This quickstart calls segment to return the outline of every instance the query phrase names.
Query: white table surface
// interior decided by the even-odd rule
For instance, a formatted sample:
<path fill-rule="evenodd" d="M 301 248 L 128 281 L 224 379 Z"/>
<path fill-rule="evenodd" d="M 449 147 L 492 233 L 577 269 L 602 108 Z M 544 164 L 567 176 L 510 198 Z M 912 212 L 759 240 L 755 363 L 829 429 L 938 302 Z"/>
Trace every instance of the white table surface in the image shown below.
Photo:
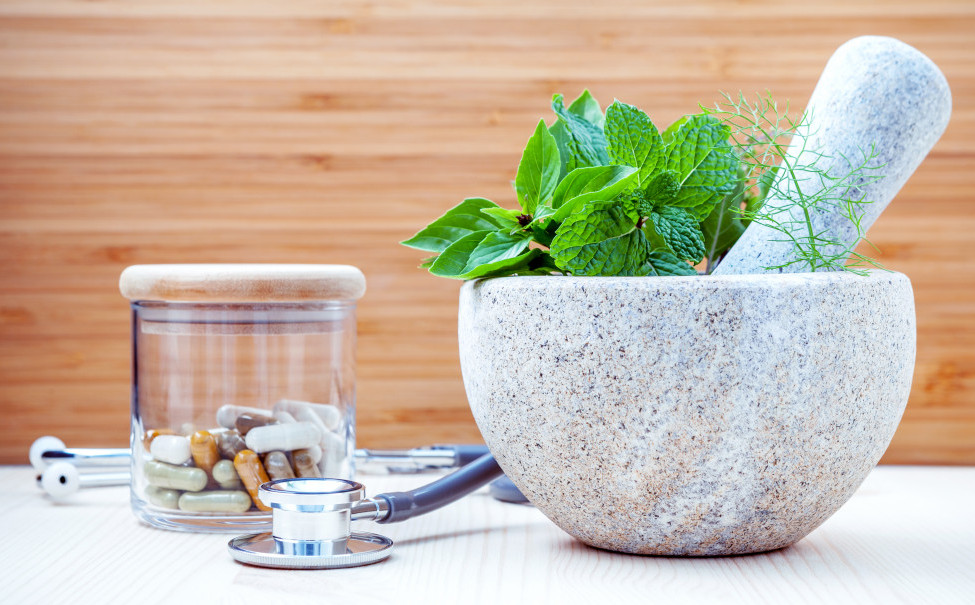
<path fill-rule="evenodd" d="M 0 467 L 5 496 L 0 507 L 4 540 L 0 549 L 0 602 L 7 603 L 331 604 L 468 603 L 894 603 L 975 604 L 975 467 L 878 467 L 839 513 L 796 545 L 776 552 L 749 556 L 702 559 L 631 556 L 591 549 L 573 540 L 532 507 L 500 503 L 482 491 L 432 514 L 397 525 L 357 524 L 357 529 L 385 534 L 397 543 L 389 560 L 363 568 L 307 571 L 270 570 L 236 564 L 226 551 L 229 535 L 169 532 L 140 524 L 130 512 L 126 487 L 80 491 L 67 503 L 55 503 L 43 496 L 29 467 Z M 369 492 L 410 489 L 431 476 L 359 476 Z"/>

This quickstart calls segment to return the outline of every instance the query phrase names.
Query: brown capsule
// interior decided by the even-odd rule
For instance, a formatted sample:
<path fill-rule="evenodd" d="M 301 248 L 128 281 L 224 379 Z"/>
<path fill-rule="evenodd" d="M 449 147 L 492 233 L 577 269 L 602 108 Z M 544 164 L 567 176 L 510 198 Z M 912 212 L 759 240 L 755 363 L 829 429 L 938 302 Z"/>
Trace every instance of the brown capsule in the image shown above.
<path fill-rule="evenodd" d="M 291 479 L 295 478 L 294 472 L 289 462 L 285 453 L 281 451 L 272 451 L 265 456 L 264 461 L 265 469 L 272 480 L 285 479 Z"/>
<path fill-rule="evenodd" d="M 216 441 L 212 434 L 207 431 L 202 430 L 194 432 L 190 439 L 190 448 L 192 457 L 195 465 L 200 468 L 204 469 L 208 474 L 212 474 L 212 468 L 220 458 L 217 447 Z"/>
<path fill-rule="evenodd" d="M 247 491 L 250 495 L 252 501 L 256 507 L 263 511 L 270 511 L 271 509 L 260 501 L 258 495 L 258 488 L 263 484 L 270 480 L 257 454 L 250 450 L 245 449 L 237 454 L 234 460 L 234 466 Z"/>
<path fill-rule="evenodd" d="M 278 422 L 271 416 L 245 413 L 238 416 L 235 422 L 236 429 L 242 436 L 246 436 L 249 431 L 253 428 L 274 424 Z"/>
<path fill-rule="evenodd" d="M 145 431 L 143 440 L 143 444 L 145 451 L 149 452 L 152 441 L 157 437 L 161 435 L 173 435 L 177 433 L 171 429 L 150 429 Z"/>
<path fill-rule="evenodd" d="M 221 457 L 233 461 L 238 453 L 246 449 L 246 444 L 238 432 L 234 429 L 220 432 L 215 434 L 216 443 Z"/>
<path fill-rule="evenodd" d="M 298 477 L 307 478 L 309 477 L 318 478 L 322 477 L 320 470 L 313 460 L 312 456 L 306 451 L 296 450 L 293 454 L 294 469 Z"/>

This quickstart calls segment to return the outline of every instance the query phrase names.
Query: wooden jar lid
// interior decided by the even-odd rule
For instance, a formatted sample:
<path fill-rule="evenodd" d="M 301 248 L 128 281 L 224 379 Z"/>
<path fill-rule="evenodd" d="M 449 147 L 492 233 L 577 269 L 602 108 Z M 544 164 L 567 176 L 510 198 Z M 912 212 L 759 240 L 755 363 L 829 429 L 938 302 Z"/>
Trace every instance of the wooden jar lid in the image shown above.
<path fill-rule="evenodd" d="M 346 265 L 282 264 L 159 264 L 130 266 L 121 273 L 119 285 L 122 295 L 131 300 L 148 300 L 181 302 L 286 302 L 332 300 L 357 300 L 365 293 L 365 277 L 358 268 Z"/>

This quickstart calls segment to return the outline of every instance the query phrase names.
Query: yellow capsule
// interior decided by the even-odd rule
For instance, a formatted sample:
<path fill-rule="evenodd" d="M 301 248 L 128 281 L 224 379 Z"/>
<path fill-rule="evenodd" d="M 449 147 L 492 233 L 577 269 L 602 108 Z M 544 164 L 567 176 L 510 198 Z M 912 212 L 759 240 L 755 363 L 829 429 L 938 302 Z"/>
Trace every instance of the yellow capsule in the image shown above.
<path fill-rule="evenodd" d="M 289 462 L 285 453 L 281 451 L 274 451 L 267 454 L 264 459 L 264 465 L 267 472 L 271 479 L 275 480 L 282 479 L 290 479 L 295 478 L 294 472 Z"/>
<path fill-rule="evenodd" d="M 257 454 L 250 450 L 245 449 L 238 453 L 234 460 L 234 466 L 240 478 L 248 492 L 255 506 L 264 511 L 270 511 L 271 509 L 260 501 L 258 494 L 258 488 L 263 484 L 270 480 L 265 471 Z"/>
<path fill-rule="evenodd" d="M 307 478 L 311 477 L 316 478 L 322 477 L 320 470 L 307 450 L 296 450 L 293 454 L 294 469 L 298 477 Z"/>
<path fill-rule="evenodd" d="M 190 439 L 190 448 L 193 460 L 196 466 L 205 470 L 208 474 L 212 474 L 212 468 L 220 459 L 215 438 L 208 431 L 203 430 L 194 432 Z"/>

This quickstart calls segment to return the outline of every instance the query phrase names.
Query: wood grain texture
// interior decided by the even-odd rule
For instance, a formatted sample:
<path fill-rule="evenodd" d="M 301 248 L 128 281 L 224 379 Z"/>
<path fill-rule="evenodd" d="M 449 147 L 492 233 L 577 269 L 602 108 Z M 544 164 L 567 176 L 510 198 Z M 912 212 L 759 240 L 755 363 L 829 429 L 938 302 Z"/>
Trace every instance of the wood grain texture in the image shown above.
<path fill-rule="evenodd" d="M 0 2 L 0 388 L 0 461 L 23 462 L 33 437 L 53 432 L 72 445 L 122 445 L 128 440 L 129 324 L 127 303 L 117 292 L 118 274 L 129 264 L 171 262 L 348 263 L 362 268 L 369 286 L 359 308 L 358 435 L 364 447 L 480 440 L 465 401 L 456 352 L 456 284 L 416 269 L 421 255 L 396 243 L 467 195 L 482 195 L 512 207 L 510 186 L 523 144 L 555 91 L 572 96 L 588 86 L 604 104 L 616 97 L 647 109 L 659 124 L 717 99 L 717 90 L 771 90 L 778 98 L 804 104 L 832 50 L 851 37 L 865 34 L 894 35 L 922 50 L 942 68 L 954 92 L 954 114 L 945 136 L 870 232 L 885 264 L 912 277 L 918 304 L 918 359 L 911 402 L 885 461 L 975 464 L 975 265 L 967 257 L 974 238 L 975 98 L 975 6 L 969 1 L 690 1 L 678 3 L 499 0 L 476 2 L 413 0 L 367 3 L 355 0 L 234 1 L 4 0 Z"/>
<path fill-rule="evenodd" d="M 0 482 L 8 488 L 0 505 L 7 540 L 0 544 L 0 566 L 5 572 L 4 599 L 12 603 L 232 603 L 236 605 L 351 603 L 437 603 L 494 604 L 657 603 L 705 605 L 829 603 L 939 605 L 969 605 L 975 590 L 975 520 L 970 513 L 975 490 L 975 468 L 887 467 L 876 468 L 849 502 L 819 528 L 790 548 L 749 556 L 705 558 L 631 556 L 594 549 L 575 541 L 532 507 L 496 502 L 483 490 L 433 513 L 399 524 L 355 523 L 355 530 L 384 534 L 394 539 L 394 552 L 387 561 L 362 568 L 311 571 L 284 571 L 237 565 L 226 551 L 229 536 L 170 532 L 140 525 L 129 509 L 127 487 L 103 488 L 78 492 L 69 503 L 54 504 L 33 485 L 33 472 L 27 467 L 0 467 Z M 362 477 L 369 493 L 410 489 L 429 480 L 430 476 L 386 476 Z"/>

